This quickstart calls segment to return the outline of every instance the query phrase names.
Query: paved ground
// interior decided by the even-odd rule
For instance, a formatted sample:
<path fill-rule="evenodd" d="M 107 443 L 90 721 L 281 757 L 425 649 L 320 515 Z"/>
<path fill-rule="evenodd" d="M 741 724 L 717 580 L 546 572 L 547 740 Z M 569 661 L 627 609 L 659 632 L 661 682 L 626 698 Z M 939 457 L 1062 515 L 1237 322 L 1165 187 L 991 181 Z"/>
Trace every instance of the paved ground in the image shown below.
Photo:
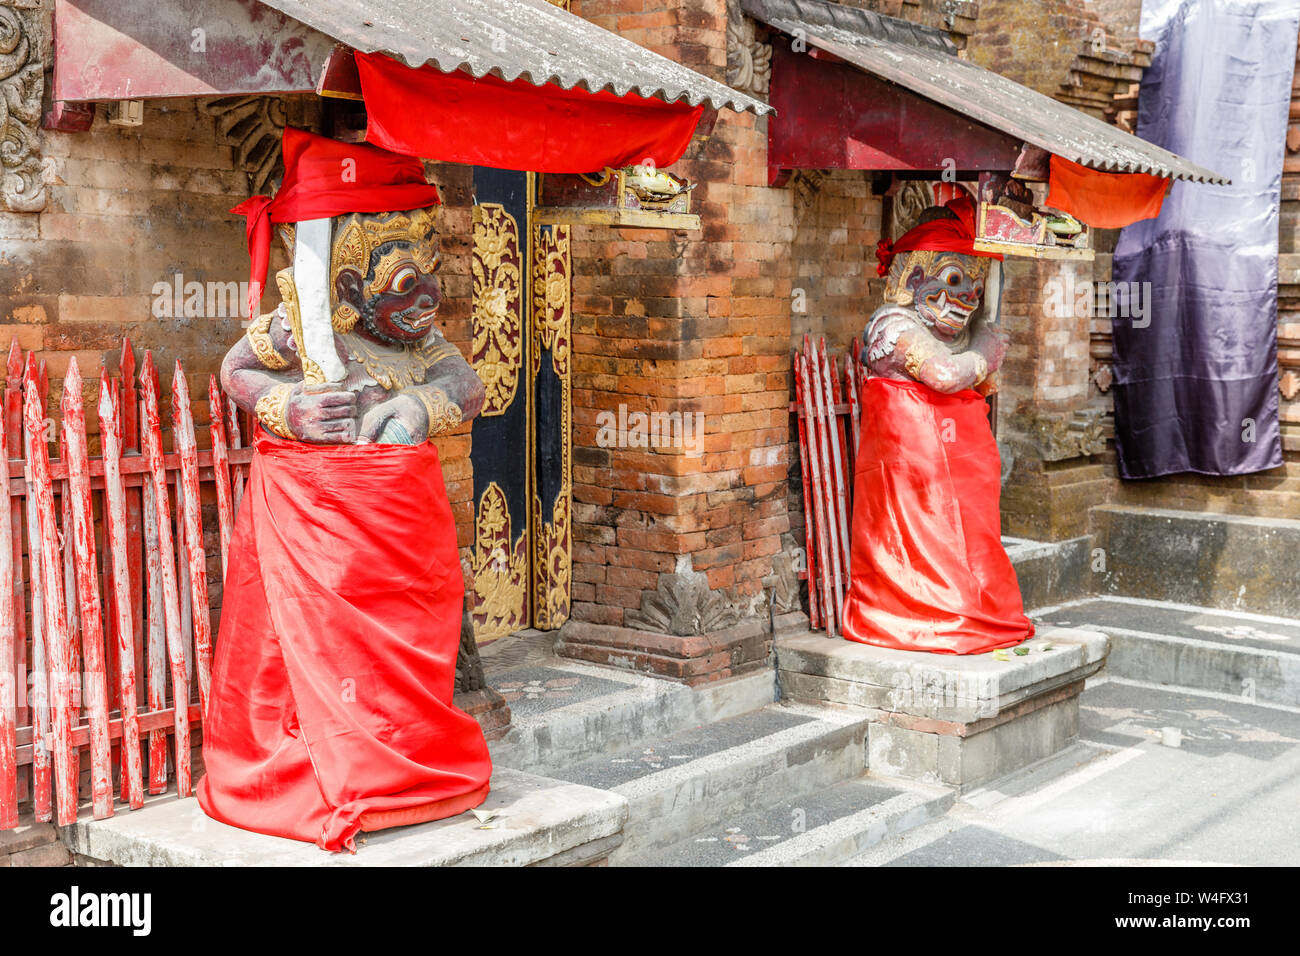
<path fill-rule="evenodd" d="M 883 842 L 845 865 L 971 865 L 988 866 L 1101 862 L 1116 864 L 1175 863 L 1300 866 L 1300 710 L 1250 704 L 1224 695 L 1174 692 L 1162 687 L 1104 678 L 1091 682 L 1083 695 L 1081 743 L 1044 766 L 1001 785 L 1000 790 L 966 794 L 944 819 Z M 1178 748 L 1163 744 L 1164 728 L 1177 728 Z"/>

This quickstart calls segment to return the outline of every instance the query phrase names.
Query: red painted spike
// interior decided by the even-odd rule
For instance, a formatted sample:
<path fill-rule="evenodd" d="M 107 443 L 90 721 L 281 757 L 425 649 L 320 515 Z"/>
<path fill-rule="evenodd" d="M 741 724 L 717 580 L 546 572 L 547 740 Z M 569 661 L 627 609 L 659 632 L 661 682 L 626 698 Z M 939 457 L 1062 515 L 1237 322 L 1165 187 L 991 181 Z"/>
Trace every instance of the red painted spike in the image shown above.
<path fill-rule="evenodd" d="M 11 386 L 22 377 L 24 364 L 23 357 L 23 352 L 16 337 L 12 339 L 7 359 L 7 373 Z"/>
<path fill-rule="evenodd" d="M 156 388 L 158 381 L 157 372 L 151 350 L 145 350 L 144 358 L 139 375 L 141 386 L 151 382 Z"/>
<path fill-rule="evenodd" d="M 234 514 L 225 421 L 225 403 L 215 376 L 210 375 L 208 392 L 210 413 L 209 430 L 213 472 L 218 508 L 218 525 L 223 578 L 228 564 L 230 539 L 232 534 Z"/>
<path fill-rule="evenodd" d="M 0 729 L 0 830 L 14 829 L 19 824 L 18 805 L 16 735 L 18 716 L 16 688 L 20 679 L 25 681 L 25 650 L 17 641 L 15 602 L 7 596 L 0 595 L 0 669 Z M 12 582 L 14 573 L 13 526 L 8 513 L 0 516 L 0 582 Z M 9 456 L 6 429 L 0 428 L 0 501 L 8 501 L 10 493 L 8 464 Z M 14 673 L 17 650 L 24 650 L 24 666 L 20 676 Z"/>
<path fill-rule="evenodd" d="M 43 358 L 38 364 L 37 373 L 41 391 L 42 400 L 43 404 L 48 393 L 49 385 L 48 364 Z"/>
<path fill-rule="evenodd" d="M 58 826 L 69 826 L 77 816 L 77 753 L 72 742 L 72 733 L 75 716 L 72 704 L 72 679 L 75 667 L 66 606 L 62 564 L 58 551 L 58 529 L 55 518 L 53 493 L 47 449 L 39 441 L 32 441 L 29 451 L 29 469 L 40 542 L 40 566 L 49 680 L 51 724 L 55 762 Z M 30 436 L 40 436 L 44 430 L 44 411 L 36 391 L 29 391 L 25 399 L 24 422 Z"/>
<path fill-rule="evenodd" d="M 124 381 L 131 381 L 134 377 L 136 366 L 135 359 L 129 337 L 124 337 L 122 342 L 120 359 L 119 364 L 119 371 L 121 376 Z"/>
<path fill-rule="evenodd" d="M 38 382 L 39 374 L 35 354 L 34 352 L 28 352 L 24 363 L 23 378 L 25 384 L 34 384 Z"/>
<path fill-rule="evenodd" d="M 175 561 L 176 545 L 173 537 L 167 478 L 161 442 L 161 431 L 157 392 L 157 378 L 150 353 L 146 352 L 145 367 L 142 373 L 144 414 L 142 422 L 142 444 L 149 474 L 147 480 L 152 488 L 157 530 L 158 551 L 167 654 L 173 689 L 173 718 L 177 793 L 188 797 L 191 791 L 190 732 L 188 717 L 189 686 L 181 627 L 179 592 Z"/>
<path fill-rule="evenodd" d="M 64 387 L 61 402 L 61 408 L 65 414 L 74 402 L 79 405 L 84 401 L 82 392 L 83 382 L 75 355 L 70 358 L 68 371 L 64 379 Z"/>
<path fill-rule="evenodd" d="M 183 569 L 188 571 L 188 595 L 192 612 L 191 626 L 185 632 L 192 630 L 195 655 L 195 670 L 198 676 L 202 711 L 206 716 L 210 689 L 211 650 L 210 611 L 201 516 L 199 467 L 195 430 L 188 384 L 182 364 L 177 360 L 173 379 L 173 432 L 175 448 L 180 460 L 179 490 L 177 503 L 178 521 L 184 528 L 184 536 L 178 536 L 178 544 L 183 545 Z"/>
<path fill-rule="evenodd" d="M 105 562 L 112 567 L 113 600 L 110 605 L 116 616 L 114 631 L 117 640 L 110 652 L 117 654 L 120 710 L 122 723 L 122 760 L 121 795 L 133 809 L 143 805 L 144 795 L 140 733 L 137 709 L 137 685 L 134 642 L 136 608 L 130 599 L 127 516 L 120 465 L 121 449 L 120 426 L 112 380 L 105 373 L 101 377 L 99 407 L 104 468 L 104 492 Z"/>
<path fill-rule="evenodd" d="M 81 377 L 74 356 L 64 383 L 64 426 L 61 430 L 68 478 L 64 499 L 65 519 L 65 576 L 70 605 L 75 595 L 75 620 L 79 623 L 83 666 L 77 669 L 81 676 L 83 707 L 89 718 L 92 798 L 94 818 L 103 819 L 113 814 L 112 776 L 106 657 L 103 632 L 103 610 L 99 598 L 95 519 L 90 481 L 90 470 Z"/>

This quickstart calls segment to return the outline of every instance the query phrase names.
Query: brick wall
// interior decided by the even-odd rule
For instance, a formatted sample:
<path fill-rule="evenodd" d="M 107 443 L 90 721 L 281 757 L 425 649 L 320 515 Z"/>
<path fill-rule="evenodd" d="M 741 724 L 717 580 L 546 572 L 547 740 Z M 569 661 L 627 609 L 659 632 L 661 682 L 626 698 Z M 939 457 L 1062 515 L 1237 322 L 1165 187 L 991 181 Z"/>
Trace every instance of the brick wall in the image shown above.
<path fill-rule="evenodd" d="M 687 570 L 701 571 L 739 607 L 754 605 L 791 521 L 801 527 L 801 505 L 789 496 L 798 454 L 787 406 L 792 396 L 790 349 L 805 332 L 827 335 L 829 345 L 841 350 L 866 322 L 881 208 L 863 172 L 835 172 L 797 189 L 767 187 L 766 120 L 723 110 L 709 136 L 699 136 L 673 170 L 699 183 L 693 201 L 703 223 L 699 233 L 576 228 L 574 234 L 574 480 L 575 526 L 574 618 L 617 626 L 684 554 Z M 660 0 L 582 0 L 574 12 L 710 76 L 724 79 L 726 13 L 725 0 L 693 0 L 673 5 Z M 696 411 L 704 413 L 704 455 L 695 459 L 676 449 L 601 448 L 597 442 L 597 416 L 622 404 L 631 410 Z M 805 312 L 792 311 L 793 289 L 803 289 Z"/>

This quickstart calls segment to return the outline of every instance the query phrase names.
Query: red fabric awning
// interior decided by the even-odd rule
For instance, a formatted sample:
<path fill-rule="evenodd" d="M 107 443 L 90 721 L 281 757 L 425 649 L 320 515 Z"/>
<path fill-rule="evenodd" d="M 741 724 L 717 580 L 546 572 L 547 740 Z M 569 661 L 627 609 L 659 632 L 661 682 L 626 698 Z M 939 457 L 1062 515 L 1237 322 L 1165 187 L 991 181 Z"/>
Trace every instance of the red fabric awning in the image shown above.
<path fill-rule="evenodd" d="M 1093 228 L 1121 228 L 1139 220 L 1157 217 L 1171 180 L 1143 173 L 1110 173 L 1080 165 L 1058 155 L 1051 155 L 1050 160 L 1048 206 L 1062 210 Z"/>
<path fill-rule="evenodd" d="M 643 162 L 664 168 L 679 159 L 689 143 L 704 108 L 680 102 L 669 103 L 632 94 L 621 96 L 605 91 L 592 93 L 577 88 L 566 90 L 552 84 L 538 87 L 521 79 L 509 83 L 491 75 L 476 79 L 462 72 L 444 73 L 432 67 L 410 68 L 386 56 L 359 52 L 355 56 L 368 117 L 367 141 L 388 150 L 442 161 L 552 173 L 579 173 Z"/>

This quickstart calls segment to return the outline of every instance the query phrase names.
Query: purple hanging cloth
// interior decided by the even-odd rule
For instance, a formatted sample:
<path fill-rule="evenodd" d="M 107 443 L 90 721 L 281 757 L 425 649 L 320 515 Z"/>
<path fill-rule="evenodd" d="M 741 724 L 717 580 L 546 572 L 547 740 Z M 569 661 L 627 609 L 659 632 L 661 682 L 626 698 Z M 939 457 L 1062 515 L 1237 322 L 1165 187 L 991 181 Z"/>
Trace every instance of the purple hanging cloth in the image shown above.
<path fill-rule="evenodd" d="M 1123 229 L 1113 259 L 1120 316 L 1114 319 L 1114 350 L 1116 443 L 1121 477 L 1142 478 L 1189 471 L 1215 475 L 1243 474 L 1281 466 L 1276 332 L 1280 185 L 1300 8 L 1299 0 L 1143 0 L 1141 36 L 1156 42 L 1156 51 L 1141 83 L 1137 135 L 1233 179 L 1231 187 L 1175 181 L 1159 216 Z"/>

